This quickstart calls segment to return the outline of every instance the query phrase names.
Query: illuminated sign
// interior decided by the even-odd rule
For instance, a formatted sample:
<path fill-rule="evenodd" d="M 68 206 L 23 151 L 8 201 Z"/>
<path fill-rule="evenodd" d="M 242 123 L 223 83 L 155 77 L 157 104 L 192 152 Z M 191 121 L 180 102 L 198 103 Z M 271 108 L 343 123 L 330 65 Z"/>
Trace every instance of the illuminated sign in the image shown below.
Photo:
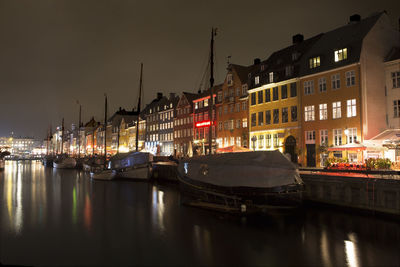
<path fill-rule="evenodd" d="M 211 125 L 211 121 L 207 120 L 207 121 L 198 122 L 195 124 L 196 128 L 205 127 L 205 126 L 209 126 Z"/>

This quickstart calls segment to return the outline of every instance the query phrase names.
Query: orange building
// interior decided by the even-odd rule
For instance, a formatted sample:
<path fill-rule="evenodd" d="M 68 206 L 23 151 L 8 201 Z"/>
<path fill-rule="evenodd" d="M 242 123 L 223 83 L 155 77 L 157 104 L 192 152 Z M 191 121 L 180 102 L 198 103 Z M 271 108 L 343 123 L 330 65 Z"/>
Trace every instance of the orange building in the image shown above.
<path fill-rule="evenodd" d="M 326 158 L 336 158 L 355 163 L 362 163 L 366 158 L 376 156 L 376 151 L 368 145 L 368 141 L 375 136 L 386 127 L 384 58 L 395 44 L 399 37 L 399 33 L 392 28 L 386 12 L 382 12 L 361 20 L 359 15 L 352 15 L 348 24 L 324 34 L 302 58 L 300 74 L 300 80 L 302 120 L 302 152 L 301 161 L 304 166 L 324 166 Z"/>
<path fill-rule="evenodd" d="M 249 69 L 251 68 L 234 64 L 230 64 L 228 67 L 228 71 L 221 90 L 218 91 L 217 96 L 217 142 L 219 148 L 235 145 L 243 147 L 248 147 L 248 106 L 247 95 L 248 86 L 247 84 Z"/>

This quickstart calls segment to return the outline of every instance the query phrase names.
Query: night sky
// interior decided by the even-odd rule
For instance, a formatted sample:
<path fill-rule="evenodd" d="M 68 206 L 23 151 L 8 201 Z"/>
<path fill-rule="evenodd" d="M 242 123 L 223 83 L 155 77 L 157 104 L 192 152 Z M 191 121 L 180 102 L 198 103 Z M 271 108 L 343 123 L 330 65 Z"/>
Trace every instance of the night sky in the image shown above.
<path fill-rule="evenodd" d="M 109 116 L 120 107 L 131 109 L 137 105 L 140 63 L 144 62 L 144 103 L 149 103 L 159 91 L 165 93 L 197 92 L 206 66 L 212 26 L 218 28 L 216 39 L 216 83 L 222 82 L 226 73 L 227 57 L 231 56 L 230 63 L 250 65 L 256 57 L 265 59 L 274 51 L 290 45 L 293 34 L 302 33 L 307 38 L 346 24 L 350 15 L 357 13 L 363 18 L 377 11 L 387 10 L 394 27 L 398 28 L 398 19 L 400 15 L 400 0 L 334 1 L 246 1 L 115 1 L 82 1 L 0 0 L 0 136 L 9 136 L 13 131 L 15 136 L 26 136 L 44 138 L 50 124 L 55 128 L 64 116 L 67 128 L 78 121 L 78 100 L 82 105 L 84 122 L 92 116 L 99 120 L 103 118 L 104 92 L 109 96 Z"/>

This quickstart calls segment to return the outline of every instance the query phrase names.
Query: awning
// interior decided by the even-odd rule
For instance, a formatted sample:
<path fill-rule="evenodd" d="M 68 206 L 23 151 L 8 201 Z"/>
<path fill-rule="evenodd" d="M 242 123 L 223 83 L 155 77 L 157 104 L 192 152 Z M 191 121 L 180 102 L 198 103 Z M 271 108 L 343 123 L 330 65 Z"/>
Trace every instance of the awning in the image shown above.
<path fill-rule="evenodd" d="M 328 151 L 362 151 L 367 149 L 367 147 L 361 144 L 347 144 L 343 145 L 337 146 L 327 148 Z"/>
<path fill-rule="evenodd" d="M 395 142 L 399 142 L 400 140 L 400 129 L 388 129 L 384 131 L 371 139 L 371 140 L 376 141 L 384 141 Z"/>

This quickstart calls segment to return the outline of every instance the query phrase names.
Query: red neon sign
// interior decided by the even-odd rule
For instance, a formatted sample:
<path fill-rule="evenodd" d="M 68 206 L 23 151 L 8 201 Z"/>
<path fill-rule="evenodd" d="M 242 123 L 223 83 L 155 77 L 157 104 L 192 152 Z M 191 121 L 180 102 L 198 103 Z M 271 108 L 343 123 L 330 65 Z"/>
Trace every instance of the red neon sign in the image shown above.
<path fill-rule="evenodd" d="M 205 126 L 209 126 L 211 125 L 211 121 L 207 120 L 207 121 L 198 122 L 195 124 L 196 128 L 205 127 Z"/>

